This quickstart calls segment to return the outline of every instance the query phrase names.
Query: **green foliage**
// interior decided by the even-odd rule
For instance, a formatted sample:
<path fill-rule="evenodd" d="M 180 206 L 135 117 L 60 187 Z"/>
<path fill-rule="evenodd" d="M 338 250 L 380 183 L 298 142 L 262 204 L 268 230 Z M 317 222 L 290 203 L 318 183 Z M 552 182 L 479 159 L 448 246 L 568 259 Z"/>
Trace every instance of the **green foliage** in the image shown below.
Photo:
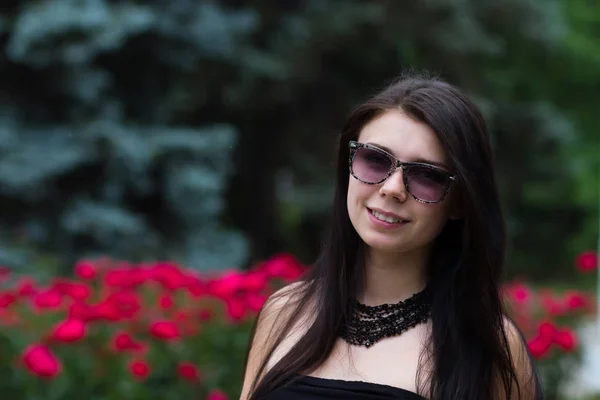
<path fill-rule="evenodd" d="M 210 114 L 211 93 L 205 91 L 212 78 L 209 69 L 226 69 L 235 64 L 240 41 L 255 28 L 257 17 L 252 11 L 229 11 L 213 3 L 171 2 L 128 2 L 55 0 L 24 3 L 9 13 L 5 11 L 3 44 L 9 63 L 4 65 L 3 82 L 7 95 L 0 100 L 3 118 L 0 122 L 0 201 L 12 215 L 2 223 L 0 234 L 7 256 L 1 261 L 10 265 L 28 263 L 31 257 L 16 259 L 11 250 L 16 242 L 61 255 L 66 260 L 97 253 L 138 259 L 152 257 L 173 257 L 199 268 L 217 268 L 240 263 L 246 255 L 246 239 L 238 232 L 223 225 L 224 195 L 227 181 L 233 170 L 230 157 L 239 132 L 221 116 Z"/>
<path fill-rule="evenodd" d="M 588 1 L 531 0 L 386 2 L 323 0 L 296 2 L 264 1 L 252 4 L 231 0 L 196 2 L 185 0 L 162 1 L 52 0 L 23 2 L 0 12 L 0 31 L 6 62 L 0 65 L 3 94 L 0 98 L 0 202 L 9 215 L 0 226 L 1 260 L 12 265 L 30 263 L 32 254 L 19 249 L 43 250 L 68 260 L 100 252 L 130 258 L 176 258 L 200 268 L 241 265 L 282 250 L 294 251 L 305 261 L 314 259 L 330 202 L 334 137 L 349 110 L 406 68 L 429 69 L 465 89 L 481 106 L 489 122 L 497 156 L 498 176 L 510 230 L 509 275 L 522 274 L 548 278 L 570 275 L 564 267 L 580 248 L 592 248 L 597 233 L 598 157 L 597 86 L 600 82 L 597 31 L 598 8 Z M 547 242 L 566 244 L 548 248 Z"/>

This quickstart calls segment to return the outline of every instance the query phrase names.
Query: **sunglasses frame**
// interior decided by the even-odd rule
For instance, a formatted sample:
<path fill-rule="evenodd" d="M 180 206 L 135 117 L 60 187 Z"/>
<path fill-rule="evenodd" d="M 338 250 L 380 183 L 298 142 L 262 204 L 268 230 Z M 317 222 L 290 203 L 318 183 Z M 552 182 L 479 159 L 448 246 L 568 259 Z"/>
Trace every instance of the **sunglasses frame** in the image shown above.
<path fill-rule="evenodd" d="M 352 176 L 361 182 L 370 185 L 376 185 L 384 182 L 399 168 L 407 172 L 412 166 L 422 166 L 439 171 L 448 177 L 448 182 L 440 199 L 436 201 L 429 201 L 418 198 L 410 191 L 407 174 L 403 172 L 403 181 L 407 192 L 416 200 L 425 204 L 434 204 L 443 201 L 449 192 L 453 182 L 458 180 L 457 176 L 439 167 L 427 163 L 411 162 L 403 162 L 399 160 L 393 155 L 382 149 L 376 146 L 351 140 L 349 143 L 349 169 Z M 377 151 L 388 157 L 391 162 L 391 166 L 386 176 L 381 180 L 377 182 L 367 182 L 357 177 L 353 171 L 352 164 L 357 151 L 362 148 L 365 148 Z"/>

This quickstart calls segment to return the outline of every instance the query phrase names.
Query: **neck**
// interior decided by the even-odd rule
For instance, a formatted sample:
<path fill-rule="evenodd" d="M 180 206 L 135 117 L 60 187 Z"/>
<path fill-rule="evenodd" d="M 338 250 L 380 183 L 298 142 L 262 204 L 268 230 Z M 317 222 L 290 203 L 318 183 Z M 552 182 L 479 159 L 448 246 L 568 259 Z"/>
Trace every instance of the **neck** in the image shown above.
<path fill-rule="evenodd" d="M 406 299 L 425 288 L 427 284 L 427 251 L 418 251 L 407 253 L 382 253 L 368 250 L 365 261 L 365 284 L 364 291 L 358 296 L 358 300 L 365 305 L 372 306 L 389 303 L 393 304 Z"/>

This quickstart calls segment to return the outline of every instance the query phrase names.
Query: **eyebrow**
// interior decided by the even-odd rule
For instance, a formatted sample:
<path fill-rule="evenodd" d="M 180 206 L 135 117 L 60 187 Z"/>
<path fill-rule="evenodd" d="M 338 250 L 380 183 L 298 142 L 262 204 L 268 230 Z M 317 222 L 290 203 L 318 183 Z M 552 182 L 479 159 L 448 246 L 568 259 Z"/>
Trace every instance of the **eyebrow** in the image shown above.
<path fill-rule="evenodd" d="M 423 163 L 433 165 L 438 167 L 449 171 L 449 170 L 448 166 L 443 163 L 438 162 L 426 159 L 427 158 L 417 157 L 419 158 L 415 158 L 412 162 Z M 392 151 L 388 148 L 384 146 L 372 142 L 368 142 L 366 143 L 370 145 L 381 149 L 387 152 L 397 158 Z"/>

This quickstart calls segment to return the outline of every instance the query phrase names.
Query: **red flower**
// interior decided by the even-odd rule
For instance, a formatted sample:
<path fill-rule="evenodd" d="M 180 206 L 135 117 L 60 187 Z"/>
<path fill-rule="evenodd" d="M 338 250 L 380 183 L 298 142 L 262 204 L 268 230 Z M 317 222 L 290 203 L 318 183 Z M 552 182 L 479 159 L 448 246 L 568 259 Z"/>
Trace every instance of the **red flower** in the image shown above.
<path fill-rule="evenodd" d="M 34 374 L 42 377 L 53 378 L 61 372 L 62 366 L 60 362 L 46 346 L 39 344 L 35 344 L 28 347 L 23 353 L 22 360 L 28 370 Z"/>
<path fill-rule="evenodd" d="M 203 296 L 206 292 L 206 289 L 204 284 L 199 278 L 192 276 L 188 276 L 187 279 L 186 287 L 190 295 L 195 298 Z"/>
<path fill-rule="evenodd" d="M 222 391 L 217 389 L 213 390 L 209 393 L 207 400 L 229 400 L 228 396 Z"/>
<path fill-rule="evenodd" d="M 562 330 L 557 331 L 554 335 L 554 342 L 565 351 L 570 352 L 574 351 L 576 349 L 578 342 L 576 333 L 572 329 L 567 328 Z"/>
<path fill-rule="evenodd" d="M 566 306 L 569 311 L 575 311 L 584 310 L 589 308 L 591 304 L 589 299 L 584 293 L 577 291 L 572 291 L 565 293 L 565 302 Z"/>
<path fill-rule="evenodd" d="M 130 372 L 134 375 L 135 378 L 139 380 L 144 380 L 149 376 L 150 372 L 150 368 L 149 364 L 145 361 L 141 360 L 133 360 L 129 365 Z"/>
<path fill-rule="evenodd" d="M 180 333 L 179 328 L 174 322 L 170 321 L 159 321 L 152 324 L 150 328 L 151 334 L 160 339 L 167 340 L 175 339 L 180 337 Z"/>
<path fill-rule="evenodd" d="M 551 339 L 546 337 L 540 336 L 536 336 L 536 337 L 528 341 L 528 345 L 533 358 L 539 359 L 544 357 L 549 353 L 550 347 L 552 343 Z"/>
<path fill-rule="evenodd" d="M 115 335 L 113 339 L 113 348 L 118 351 L 125 351 L 129 350 L 136 351 L 141 351 L 145 350 L 145 346 L 138 342 L 136 342 L 130 334 L 126 332 L 120 332 Z"/>
<path fill-rule="evenodd" d="M 160 283 L 166 290 L 174 290 L 186 287 L 188 283 L 187 277 L 185 275 L 177 264 L 170 262 L 158 262 L 150 268 L 149 272 L 153 280 Z"/>
<path fill-rule="evenodd" d="M 522 283 L 515 283 L 510 285 L 505 289 L 507 289 L 507 293 L 513 301 L 520 305 L 524 305 L 528 303 L 531 299 L 532 295 L 532 291 L 529 287 Z"/>
<path fill-rule="evenodd" d="M 576 261 L 576 265 L 579 270 L 584 273 L 593 271 L 597 269 L 598 265 L 598 254 L 594 251 L 586 251 L 579 255 Z"/>
<path fill-rule="evenodd" d="M 174 302 L 172 296 L 168 295 L 162 295 L 159 300 L 159 304 L 160 308 L 164 309 L 168 309 L 172 307 L 174 304 Z"/>
<path fill-rule="evenodd" d="M 93 307 L 81 302 L 75 302 L 69 306 L 68 313 L 68 317 L 72 319 L 78 319 L 82 321 L 87 322 L 97 319 L 98 315 Z"/>
<path fill-rule="evenodd" d="M 263 271 L 259 270 L 251 271 L 246 273 L 244 279 L 242 283 L 244 288 L 250 291 L 259 292 L 263 290 L 267 287 L 268 283 L 268 278 L 267 274 Z"/>
<path fill-rule="evenodd" d="M 58 341 L 67 343 L 74 342 L 81 340 L 86 334 L 87 328 L 84 322 L 78 319 L 67 319 L 56 326 L 53 332 L 52 337 L 53 339 Z"/>
<path fill-rule="evenodd" d="M 181 362 L 178 367 L 178 374 L 183 378 L 190 381 L 195 381 L 199 380 L 200 376 L 200 372 L 198 367 L 190 362 Z"/>
<path fill-rule="evenodd" d="M 86 284 L 77 282 L 73 282 L 68 285 L 65 291 L 67 295 L 71 297 L 72 299 L 77 300 L 83 301 L 87 299 L 90 295 L 91 291 L 90 287 Z"/>
<path fill-rule="evenodd" d="M 207 287 L 210 294 L 221 299 L 226 300 L 230 299 L 232 297 L 242 289 L 244 284 L 244 274 L 240 272 L 235 271 L 231 271 L 224 274 L 218 279 L 208 282 Z"/>
<path fill-rule="evenodd" d="M 113 346 L 115 350 L 120 351 L 124 351 L 131 350 L 138 353 L 142 353 L 148 348 L 142 343 L 136 342 L 130 334 L 126 332 L 122 332 L 115 335 L 113 339 Z"/>
<path fill-rule="evenodd" d="M 209 321 L 214 317 L 215 313 L 214 311 L 210 309 L 204 308 L 205 309 L 201 309 L 198 315 L 200 321 L 205 322 Z"/>
<path fill-rule="evenodd" d="M 244 319 L 247 310 L 244 302 L 239 299 L 235 298 L 231 298 L 226 301 L 227 307 L 227 314 L 231 322 L 238 322 Z"/>
<path fill-rule="evenodd" d="M 300 277 L 306 268 L 301 264 L 298 261 L 293 255 L 283 253 L 275 256 L 270 259 L 261 266 L 260 270 L 266 273 L 270 277 L 282 278 L 286 281 L 291 281 Z"/>
<path fill-rule="evenodd" d="M 44 309 L 55 309 L 59 308 L 62 304 L 63 298 L 60 292 L 55 289 L 50 289 L 41 292 L 34 296 L 34 303 L 35 307 L 39 310 Z"/>
<path fill-rule="evenodd" d="M 16 288 L 17 286 L 17 292 L 22 296 L 28 296 L 32 295 L 36 293 L 36 286 L 35 288 L 36 283 L 34 279 L 30 277 L 26 276 L 21 279 L 18 282 Z"/>
<path fill-rule="evenodd" d="M 266 301 L 268 297 L 265 295 L 252 293 L 248 295 L 247 300 L 247 304 L 249 309 L 255 312 L 259 312 Z"/>
<path fill-rule="evenodd" d="M 545 338 L 549 339 L 553 338 L 553 337 L 557 330 L 557 328 L 552 322 L 546 321 L 542 323 L 541 323 L 538 329 L 539 329 L 539 336 Z"/>
<path fill-rule="evenodd" d="M 103 301 L 95 307 L 99 317 L 110 321 L 118 321 L 122 320 L 135 319 L 140 312 L 142 303 L 139 295 L 130 291 L 125 291 L 111 294 Z"/>
<path fill-rule="evenodd" d="M 540 294 L 542 305 L 545 310 L 549 315 L 554 317 L 563 315 L 566 311 L 566 307 L 564 303 L 558 299 L 553 296 L 550 292 L 546 291 Z"/>
<path fill-rule="evenodd" d="M 3 292 L 5 293 L 0 293 L 0 308 L 7 308 L 17 300 L 17 296 L 14 293 L 10 292 Z"/>
<path fill-rule="evenodd" d="M 94 280 L 97 275 L 97 268 L 92 262 L 87 260 L 84 260 L 77 263 L 75 267 L 75 272 L 78 277 L 85 280 Z"/>
<path fill-rule="evenodd" d="M 105 301 L 93 307 L 93 313 L 94 314 L 90 313 L 90 317 L 92 315 L 96 318 L 103 319 L 109 321 L 118 321 L 121 319 L 121 315 L 119 311 L 118 306 L 113 302 Z"/>

